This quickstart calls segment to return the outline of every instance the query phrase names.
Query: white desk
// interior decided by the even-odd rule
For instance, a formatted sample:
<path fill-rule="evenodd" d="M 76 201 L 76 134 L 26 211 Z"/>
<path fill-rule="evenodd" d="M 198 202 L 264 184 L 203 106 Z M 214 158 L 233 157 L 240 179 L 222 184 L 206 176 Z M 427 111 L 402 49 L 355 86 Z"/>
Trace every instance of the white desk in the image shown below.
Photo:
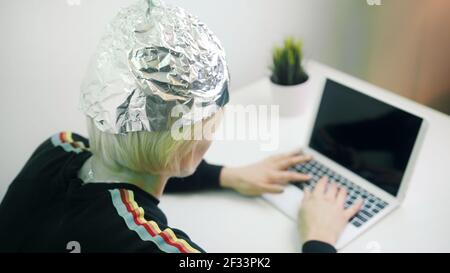
<path fill-rule="evenodd" d="M 429 124 L 424 143 L 404 202 L 402 206 L 344 248 L 341 252 L 368 252 L 372 251 L 391 252 L 450 252 L 450 179 L 448 175 L 450 167 L 450 117 L 426 107 L 389 93 L 382 93 L 386 98 L 401 104 L 426 119 Z M 300 248 L 296 233 L 295 223 L 289 219 L 261 198 L 249 198 L 240 196 L 233 191 L 216 192 L 176 195 L 167 195 L 162 198 L 161 206 L 167 215 L 171 226 L 179 228 L 188 233 L 193 240 L 210 252 L 298 252 Z M 280 149 L 274 153 L 261 151 L 259 142 L 248 140 L 220 140 L 214 143 L 205 158 L 210 162 L 233 166 L 253 162 L 280 151 L 288 151 L 300 146 L 304 141 L 304 133 L 311 120 L 312 111 L 311 106 L 301 117 L 280 120 Z M 268 79 L 262 79 L 231 94 L 231 104 L 254 104 L 261 105 L 270 104 L 270 87 Z M 313 85 L 320 80 L 320 65 L 310 61 L 308 68 L 314 89 L 319 87 Z M 311 102 L 319 99 L 317 95 L 310 96 Z M 223 124 L 227 127 L 227 116 Z"/>

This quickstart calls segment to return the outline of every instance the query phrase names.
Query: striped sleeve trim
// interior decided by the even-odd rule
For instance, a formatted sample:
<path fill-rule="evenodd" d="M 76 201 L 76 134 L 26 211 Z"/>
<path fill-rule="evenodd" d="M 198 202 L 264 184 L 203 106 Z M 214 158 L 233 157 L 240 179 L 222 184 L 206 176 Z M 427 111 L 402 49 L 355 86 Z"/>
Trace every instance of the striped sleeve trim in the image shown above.
<path fill-rule="evenodd" d="M 169 227 L 162 231 L 161 230 L 156 222 L 146 220 L 144 216 L 144 210 L 135 202 L 133 191 L 122 189 L 113 189 L 108 191 L 110 192 L 113 204 L 118 213 L 124 220 L 129 229 L 137 233 L 141 240 L 153 242 L 161 251 L 169 253 L 198 253 L 199 251 L 191 246 L 185 240 L 178 238 L 172 230 Z"/>
<path fill-rule="evenodd" d="M 70 132 L 61 132 L 57 134 L 56 134 L 51 137 L 51 141 L 54 146 L 56 147 L 60 147 L 64 149 L 64 151 L 69 152 L 81 153 L 82 151 L 86 149 L 86 148 L 83 142 L 79 141 L 74 141 L 72 137 L 72 133 Z"/>

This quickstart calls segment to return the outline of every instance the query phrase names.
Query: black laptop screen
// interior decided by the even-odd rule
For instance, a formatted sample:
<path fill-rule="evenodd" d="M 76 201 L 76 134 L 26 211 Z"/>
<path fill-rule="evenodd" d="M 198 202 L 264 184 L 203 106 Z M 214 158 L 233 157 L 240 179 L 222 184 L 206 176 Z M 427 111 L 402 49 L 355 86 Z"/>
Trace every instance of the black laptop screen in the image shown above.
<path fill-rule="evenodd" d="M 316 119 L 309 145 L 315 150 L 340 164 L 384 190 L 395 196 L 397 195 L 400 185 L 422 123 L 422 119 L 418 117 L 361 93 L 333 81 L 327 80 Z"/>

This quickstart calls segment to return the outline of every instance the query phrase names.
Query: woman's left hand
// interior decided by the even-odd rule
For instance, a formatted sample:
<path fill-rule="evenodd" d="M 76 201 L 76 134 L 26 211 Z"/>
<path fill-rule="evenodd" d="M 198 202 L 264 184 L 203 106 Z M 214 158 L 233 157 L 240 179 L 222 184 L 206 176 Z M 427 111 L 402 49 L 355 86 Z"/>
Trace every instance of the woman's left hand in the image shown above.
<path fill-rule="evenodd" d="M 308 181 L 311 177 L 309 175 L 289 170 L 289 168 L 294 166 L 311 160 L 311 156 L 304 155 L 300 152 L 293 152 L 295 153 L 282 154 L 270 157 L 256 163 L 245 166 L 232 168 L 233 167 L 224 167 L 221 172 L 220 177 L 220 183 L 223 188 L 231 188 L 244 195 L 251 196 L 258 196 L 264 193 L 282 193 L 286 185 L 290 182 Z"/>

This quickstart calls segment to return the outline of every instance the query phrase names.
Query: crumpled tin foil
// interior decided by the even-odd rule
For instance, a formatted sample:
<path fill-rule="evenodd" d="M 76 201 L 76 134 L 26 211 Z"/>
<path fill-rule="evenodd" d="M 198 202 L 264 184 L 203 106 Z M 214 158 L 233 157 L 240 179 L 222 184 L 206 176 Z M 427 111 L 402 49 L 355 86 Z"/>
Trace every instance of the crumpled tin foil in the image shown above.
<path fill-rule="evenodd" d="M 225 52 L 218 39 L 205 24 L 181 8 L 169 6 L 162 2 L 154 0 L 141 0 L 135 4 L 120 11 L 108 26 L 89 67 L 81 88 L 80 109 L 91 118 L 101 131 L 114 134 L 143 131 L 163 131 L 168 129 L 172 121 L 182 119 L 182 123 L 188 125 L 211 116 L 228 102 L 229 74 L 225 58 Z M 185 107 L 177 119 L 173 117 L 172 109 L 177 106 Z"/>

